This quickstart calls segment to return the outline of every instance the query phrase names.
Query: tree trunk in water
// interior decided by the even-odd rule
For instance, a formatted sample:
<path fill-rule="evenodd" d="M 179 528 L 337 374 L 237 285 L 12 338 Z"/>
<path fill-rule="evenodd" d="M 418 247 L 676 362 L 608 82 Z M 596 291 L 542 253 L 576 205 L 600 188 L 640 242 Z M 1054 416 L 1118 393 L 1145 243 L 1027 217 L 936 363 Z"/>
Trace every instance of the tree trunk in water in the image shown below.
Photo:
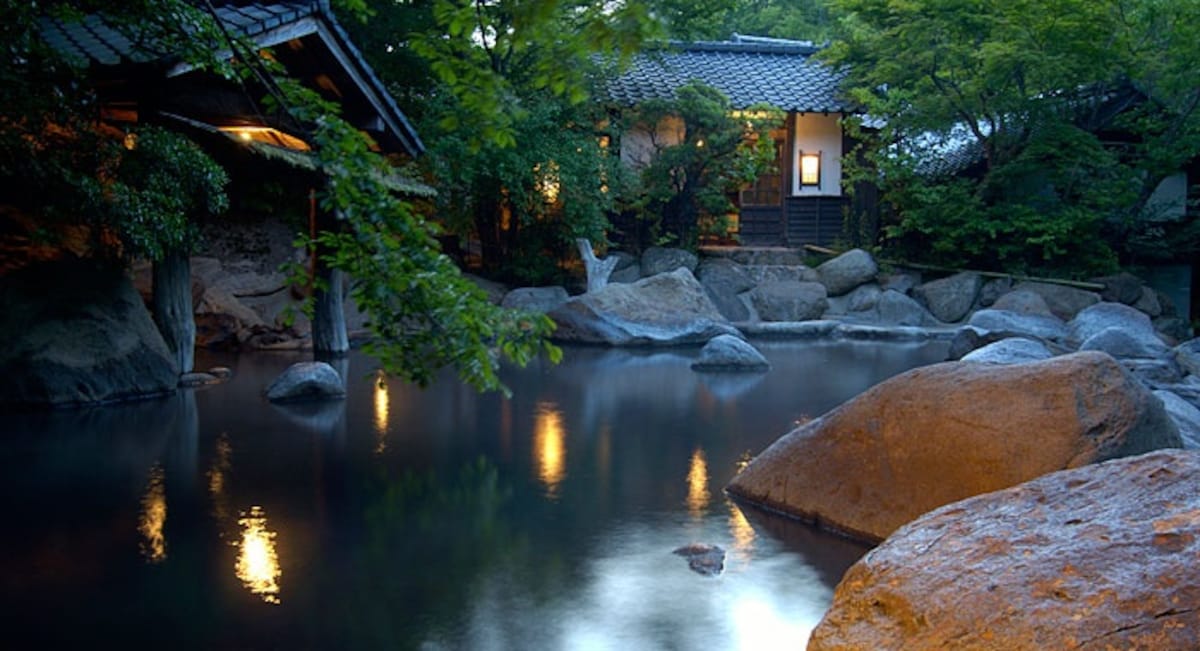
<path fill-rule="evenodd" d="M 344 355 L 349 351 L 349 345 L 343 303 L 344 294 L 343 289 L 344 274 L 321 260 L 321 253 L 318 249 L 315 267 L 316 284 L 314 288 L 314 312 L 312 324 L 312 333 L 314 354 L 317 358 Z"/>
<path fill-rule="evenodd" d="M 194 367 L 194 347 L 196 330 L 193 312 L 189 256 L 179 251 L 168 251 L 162 260 L 153 263 L 152 280 L 152 306 L 153 318 L 165 342 L 174 355 L 181 373 L 190 373 Z"/>

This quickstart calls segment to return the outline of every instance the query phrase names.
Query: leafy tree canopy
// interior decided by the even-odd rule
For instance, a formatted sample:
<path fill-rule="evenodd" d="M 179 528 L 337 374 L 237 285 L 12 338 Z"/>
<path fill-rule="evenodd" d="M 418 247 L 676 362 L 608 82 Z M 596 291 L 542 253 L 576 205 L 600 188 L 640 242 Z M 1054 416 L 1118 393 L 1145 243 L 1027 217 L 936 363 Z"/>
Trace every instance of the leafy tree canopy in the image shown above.
<path fill-rule="evenodd" d="M 783 113 L 768 106 L 755 107 L 741 115 L 734 115 L 727 98 L 719 91 L 697 82 L 678 88 L 675 100 L 649 100 L 626 115 L 623 130 L 635 134 L 639 132 L 649 139 L 652 150 L 640 170 L 638 183 L 629 194 L 630 206 L 644 227 L 652 245 L 666 239 L 684 247 L 694 247 L 701 236 L 724 232 L 725 216 L 734 210 L 731 195 L 770 169 L 775 159 L 775 145 L 769 131 L 782 123 Z"/>
<path fill-rule="evenodd" d="M 3 60 L 0 70 L 0 103 L 4 107 L 0 122 L 0 202 L 41 217 L 39 236 L 51 240 L 64 234 L 63 226 L 83 226 L 88 236 L 90 253 L 98 257 L 160 259 L 167 249 L 186 250 L 195 243 L 197 219 L 219 214 L 227 208 L 225 173 L 201 149 L 181 135 L 148 126 L 127 134 L 98 122 L 95 96 L 80 62 L 67 61 L 40 39 L 37 19 L 45 14 L 78 20 L 88 11 L 109 10 L 106 2 L 44 2 L 40 4 L 7 0 L 0 4 L 0 38 Z M 168 22 L 180 14 L 159 13 L 157 3 L 134 1 L 111 10 L 114 19 L 130 21 L 146 41 L 183 49 L 182 41 Z"/>
<path fill-rule="evenodd" d="M 897 220 L 888 232 L 895 243 L 941 251 L 944 263 L 1000 266 L 1015 269 L 1085 273 L 1111 268 L 1115 261 L 1114 245 L 1137 219 L 1158 182 L 1200 151 L 1199 88 L 1195 83 L 1196 41 L 1185 36 L 1197 20 L 1200 3 L 1150 0 L 915 0 L 834 0 L 842 37 L 828 52 L 829 61 L 849 71 L 849 93 L 884 127 L 860 134 L 872 142 L 868 178 L 881 178 L 885 197 L 896 208 Z M 973 152 L 981 155 L 981 172 L 954 180 L 938 179 L 936 160 Z"/>
<path fill-rule="evenodd" d="M 733 33 L 801 40 L 810 40 L 816 43 L 826 42 L 831 35 L 834 24 L 829 6 L 831 0 L 738 0 L 721 17 L 721 32 L 713 36 L 726 39 Z"/>
<path fill-rule="evenodd" d="M 563 284 L 566 279 L 563 263 L 573 255 L 575 237 L 585 237 L 599 244 L 606 240 L 613 198 L 625 173 L 617 157 L 603 145 L 608 141 L 600 126 L 606 118 L 598 106 L 588 103 L 575 105 L 545 90 L 525 90 L 527 108 L 512 123 L 515 147 L 491 141 L 479 142 L 471 130 L 445 127 L 444 116 L 464 116 L 470 112 L 448 93 L 434 100 L 424 132 L 432 137 L 424 162 L 439 187 L 435 213 L 449 231 L 463 239 L 477 237 L 482 246 L 482 264 L 489 272 L 504 279 L 530 285 Z"/>
<path fill-rule="evenodd" d="M 3 201 L 17 202 L 12 180 L 34 182 L 22 188 L 42 217 L 69 206 L 76 220 L 88 221 L 122 207 L 136 219 L 110 224 L 120 237 L 138 244 L 144 238 L 140 229 L 155 217 L 220 209 L 222 200 L 213 192 L 222 176 L 177 137 L 149 130 L 139 140 L 146 148 L 123 149 L 119 136 L 97 119 L 97 101 L 80 62 L 66 61 L 38 39 L 37 19 L 44 11 L 79 17 L 86 12 L 104 9 L 108 20 L 166 51 L 181 53 L 190 63 L 262 94 L 263 110 L 289 119 L 313 146 L 314 163 L 327 179 L 318 196 L 323 209 L 339 216 L 344 227 L 318 234 L 308 245 L 321 248 L 326 262 L 354 277 L 352 297 L 369 313 L 375 337 L 370 348 L 388 371 L 419 382 L 429 381 L 440 366 L 452 365 L 464 380 L 481 389 L 503 388 L 495 372 L 501 357 L 523 363 L 545 350 L 553 360 L 561 353 L 545 341 L 553 325 L 545 316 L 516 313 L 495 306 L 441 253 L 432 235 L 435 229 L 388 189 L 384 181 L 393 172 L 385 160 L 371 152 L 366 136 L 339 117 L 339 108 L 287 76 L 277 63 L 219 29 L 210 11 L 181 0 L 163 0 L 122 3 L 32 3 L 3 0 L 0 4 L 0 32 L 6 52 L 0 75 L 5 106 L 0 126 L 0 173 L 5 179 Z M 172 232 L 137 252 L 152 255 L 154 246 L 172 246 L 178 233 Z M 154 201 L 122 201 L 125 190 L 155 195 Z M 167 223 L 187 228 L 184 220 L 156 219 L 151 231 Z M 188 198 L 197 179 L 212 186 Z M 363 2 L 346 2 L 352 11 L 367 11 Z M 160 166 L 162 160 L 176 161 L 175 166 Z M 233 50 L 232 60 L 218 55 Z"/>
<path fill-rule="evenodd" d="M 475 135 L 476 145 L 489 140 L 504 147 L 516 145 L 516 123 L 528 112 L 529 91 L 545 91 L 572 104 L 582 104 L 588 97 L 588 71 L 593 69 L 594 54 L 611 55 L 622 61 L 635 53 L 645 39 L 660 32 L 645 3 L 596 0 L 434 0 L 432 8 L 435 30 L 412 42 L 413 49 L 427 61 L 437 79 L 456 98 L 459 110 L 440 117 L 443 129 L 463 129 Z"/>

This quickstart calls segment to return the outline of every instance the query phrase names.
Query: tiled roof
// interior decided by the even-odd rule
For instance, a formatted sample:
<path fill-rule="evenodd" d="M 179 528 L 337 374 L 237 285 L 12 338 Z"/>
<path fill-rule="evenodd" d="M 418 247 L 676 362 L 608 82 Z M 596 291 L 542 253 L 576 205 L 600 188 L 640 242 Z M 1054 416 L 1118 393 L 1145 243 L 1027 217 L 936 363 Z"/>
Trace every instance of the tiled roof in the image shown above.
<path fill-rule="evenodd" d="M 167 55 L 155 44 L 119 31 L 101 15 L 87 15 L 81 22 L 71 22 L 44 16 L 39 23 L 45 41 L 65 56 L 74 60 L 108 66 L 118 65 L 125 62 L 142 63 L 162 58 Z M 216 7 L 216 14 L 227 27 L 247 37 L 253 37 L 283 25 L 317 13 L 320 3 L 312 1 L 257 3 L 238 5 L 226 4 Z"/>
<path fill-rule="evenodd" d="M 969 141 L 943 151 L 926 150 L 916 164 L 916 171 L 922 175 L 932 177 L 954 176 L 965 171 L 984 160 L 984 151 L 978 141 Z"/>
<path fill-rule="evenodd" d="M 726 95 L 735 109 L 746 109 L 758 103 L 766 103 L 790 112 L 854 112 L 854 105 L 838 96 L 838 86 L 844 76 L 811 57 L 819 49 L 810 42 L 737 36 L 731 41 L 684 43 L 671 43 L 667 47 L 638 55 L 625 72 L 600 84 L 598 96 L 613 103 L 630 106 L 651 99 L 671 99 L 677 88 L 695 80 L 718 89 Z"/>
<path fill-rule="evenodd" d="M 278 42 L 264 42 L 260 37 L 274 30 L 310 17 L 320 20 L 335 47 L 346 53 L 348 65 L 354 68 L 353 73 L 363 80 L 363 92 L 389 126 L 389 130 L 411 154 L 416 155 L 425 149 L 415 130 L 384 85 L 367 63 L 329 9 L 328 0 L 282 0 L 274 2 L 250 2 L 235 0 L 216 1 L 215 12 L 223 24 L 231 31 L 255 40 L 260 47 L 270 47 Z M 40 29 L 46 42 L 67 57 L 83 64 L 114 66 L 124 63 L 145 63 L 166 59 L 171 53 L 163 51 L 160 45 L 119 31 L 101 15 L 89 15 L 79 22 L 70 22 L 48 17 L 41 18 Z M 295 38 L 304 34 L 286 30 L 288 38 Z"/>

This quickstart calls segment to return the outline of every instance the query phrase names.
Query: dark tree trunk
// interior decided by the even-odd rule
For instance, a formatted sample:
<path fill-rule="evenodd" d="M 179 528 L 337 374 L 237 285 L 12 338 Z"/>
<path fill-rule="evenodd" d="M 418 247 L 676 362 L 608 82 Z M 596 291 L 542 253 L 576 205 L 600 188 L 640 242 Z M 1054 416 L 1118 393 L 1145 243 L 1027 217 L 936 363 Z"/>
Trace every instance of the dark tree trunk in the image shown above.
<path fill-rule="evenodd" d="M 330 252 L 319 246 L 314 253 L 313 271 L 314 279 L 314 311 L 312 323 L 313 355 L 318 359 L 345 355 L 350 350 L 344 312 L 344 273 L 332 267 L 322 259 Z M 336 231 L 344 226 L 334 215 L 327 213 L 319 213 L 314 210 L 314 231 Z"/>
<path fill-rule="evenodd" d="M 181 373 L 191 372 L 194 367 L 194 347 L 196 330 L 193 313 L 189 256 L 179 251 L 169 251 L 162 260 L 153 264 L 152 280 L 153 286 L 152 311 L 154 320 L 169 349 L 174 355 Z"/>

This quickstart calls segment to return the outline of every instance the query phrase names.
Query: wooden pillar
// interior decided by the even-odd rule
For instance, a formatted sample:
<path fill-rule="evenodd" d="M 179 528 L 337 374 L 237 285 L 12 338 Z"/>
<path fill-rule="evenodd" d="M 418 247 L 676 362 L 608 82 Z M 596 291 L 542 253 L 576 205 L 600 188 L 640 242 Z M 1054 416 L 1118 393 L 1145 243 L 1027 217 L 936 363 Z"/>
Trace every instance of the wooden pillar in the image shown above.
<path fill-rule="evenodd" d="M 319 245 L 314 252 L 313 266 L 314 286 L 314 311 L 312 325 L 313 353 L 318 359 L 345 355 L 350 350 L 344 312 L 344 273 L 327 264 L 322 258 L 329 252 Z M 342 227 L 335 215 L 320 212 L 316 209 L 315 193 L 311 199 L 310 221 L 314 232 L 325 231 L 334 231 Z"/>
<path fill-rule="evenodd" d="M 196 329 L 193 314 L 190 269 L 190 259 L 186 253 L 177 250 L 167 251 L 162 260 L 154 262 L 152 273 L 152 309 L 153 317 L 162 336 L 178 365 L 180 373 L 190 373 L 194 367 L 194 349 Z"/>

